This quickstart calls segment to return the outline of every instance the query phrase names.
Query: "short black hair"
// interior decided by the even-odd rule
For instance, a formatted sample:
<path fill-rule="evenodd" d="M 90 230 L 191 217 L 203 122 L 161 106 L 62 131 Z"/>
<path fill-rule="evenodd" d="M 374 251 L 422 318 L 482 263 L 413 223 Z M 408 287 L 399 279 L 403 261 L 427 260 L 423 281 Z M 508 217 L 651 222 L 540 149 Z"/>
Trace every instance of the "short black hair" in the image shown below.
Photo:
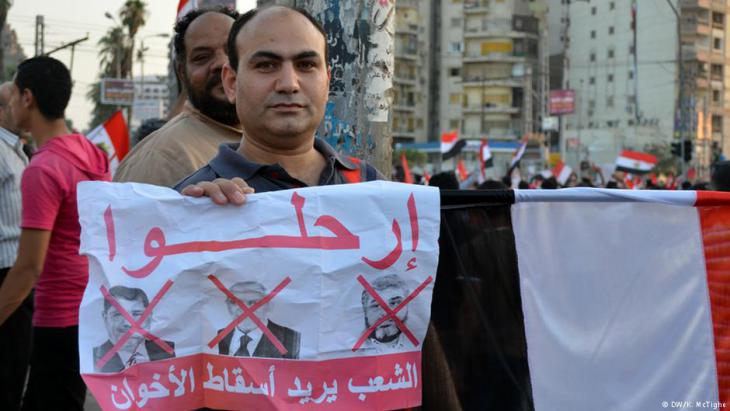
<path fill-rule="evenodd" d="M 126 300 L 133 301 L 138 300 L 143 303 L 144 307 L 146 307 L 150 304 L 147 296 L 145 292 L 141 289 L 137 288 L 132 288 L 124 286 L 119 285 L 109 288 L 109 294 L 117 299 L 121 298 Z M 104 299 L 104 312 L 107 312 L 112 306 L 108 299 Z"/>
<path fill-rule="evenodd" d="M 268 8 L 284 8 L 298 13 L 308 19 L 322 35 L 325 41 L 325 47 L 324 54 L 325 64 L 329 67 L 329 53 L 327 39 L 327 35 L 321 23 L 305 9 L 283 5 L 274 5 L 252 9 L 238 17 L 231 28 L 229 34 L 227 45 L 227 52 L 231 68 L 236 72 L 239 64 L 239 58 L 236 46 L 236 37 L 245 24 L 252 20 L 259 12 Z"/>
<path fill-rule="evenodd" d="M 72 82 L 70 73 L 67 67 L 58 60 L 47 56 L 39 56 L 24 60 L 18 65 L 14 82 L 21 92 L 27 89 L 31 91 L 41 114 L 47 119 L 52 120 L 63 118 L 65 110 L 71 97 Z"/>
<path fill-rule="evenodd" d="M 204 7 L 192 10 L 177 21 L 174 27 L 174 36 L 173 40 L 176 63 L 183 63 L 185 60 L 185 36 L 188 28 L 193 21 L 204 14 L 212 12 L 222 14 L 230 17 L 235 20 L 241 15 L 237 11 L 224 6 L 216 6 L 214 7 Z"/>

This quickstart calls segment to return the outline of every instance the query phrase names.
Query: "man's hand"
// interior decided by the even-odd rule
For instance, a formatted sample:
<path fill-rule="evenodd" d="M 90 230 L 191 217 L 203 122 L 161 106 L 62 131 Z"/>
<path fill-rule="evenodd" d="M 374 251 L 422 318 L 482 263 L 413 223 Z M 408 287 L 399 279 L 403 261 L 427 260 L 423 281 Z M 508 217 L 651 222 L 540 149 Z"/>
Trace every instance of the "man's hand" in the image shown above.
<path fill-rule="evenodd" d="M 181 193 L 188 196 L 195 197 L 210 197 L 215 204 L 223 205 L 229 203 L 236 205 L 242 205 L 246 200 L 246 195 L 254 193 L 255 190 L 248 185 L 242 178 L 237 177 L 230 180 L 219 178 L 211 182 L 203 182 L 185 187 Z"/>

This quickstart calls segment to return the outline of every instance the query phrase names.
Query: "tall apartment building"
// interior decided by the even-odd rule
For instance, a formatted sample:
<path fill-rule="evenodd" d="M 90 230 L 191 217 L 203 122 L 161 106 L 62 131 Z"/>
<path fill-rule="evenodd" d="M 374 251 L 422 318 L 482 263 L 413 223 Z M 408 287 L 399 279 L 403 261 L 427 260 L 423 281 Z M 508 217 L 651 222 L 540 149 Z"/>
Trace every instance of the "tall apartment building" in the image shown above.
<path fill-rule="evenodd" d="M 573 162 L 588 158 L 598 163 L 612 163 L 621 148 L 631 148 L 641 150 L 652 144 L 668 144 L 681 134 L 695 141 L 693 164 L 704 174 L 711 160 L 711 149 L 713 140 L 728 153 L 730 147 L 723 143 L 723 130 L 730 130 L 730 91 L 725 91 L 728 79 L 727 66 L 730 62 L 730 45 L 725 44 L 728 33 L 725 19 L 730 3 L 726 0 L 671 0 L 680 18 L 682 65 L 678 64 L 677 18 L 669 4 L 663 1 L 650 6 L 640 0 L 635 14 L 636 34 L 633 29 L 632 0 L 583 1 L 550 0 L 551 54 L 565 53 L 565 86 L 576 91 L 576 113 L 566 116 L 567 158 Z M 677 117 L 677 98 L 681 93 L 686 115 Z"/>
<path fill-rule="evenodd" d="M 730 157 L 730 139 L 726 143 L 724 136 L 730 132 L 730 43 L 730 30 L 728 32 L 727 15 L 730 10 L 730 0 L 680 0 L 681 19 L 681 33 L 684 81 L 683 93 L 692 114 L 688 126 L 688 133 L 696 142 L 695 162 L 704 172 L 712 160 L 712 144 L 724 151 L 726 157 Z"/>
<path fill-rule="evenodd" d="M 431 5 L 429 1 L 416 0 L 397 0 L 396 4 L 395 25 L 395 71 L 393 79 L 393 102 L 391 114 L 391 129 L 394 143 L 407 143 L 427 141 L 429 118 L 428 102 L 429 66 L 431 15 Z"/>

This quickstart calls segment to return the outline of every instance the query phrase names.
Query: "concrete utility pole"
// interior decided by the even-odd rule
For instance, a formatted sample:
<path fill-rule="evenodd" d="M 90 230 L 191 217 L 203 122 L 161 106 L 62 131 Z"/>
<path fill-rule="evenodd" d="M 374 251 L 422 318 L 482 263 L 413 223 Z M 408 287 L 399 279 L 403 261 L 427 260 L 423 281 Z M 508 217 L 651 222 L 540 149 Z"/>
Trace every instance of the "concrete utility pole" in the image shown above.
<path fill-rule="evenodd" d="M 375 166 L 387 177 L 391 175 L 392 138 L 390 127 L 393 96 L 395 9 L 395 0 L 279 0 L 275 1 L 260 1 L 259 5 L 275 3 L 300 7 L 308 11 L 322 23 L 327 33 L 330 57 L 331 77 L 329 100 L 324 120 L 317 134 L 325 139 L 339 150 L 363 159 Z"/>
<path fill-rule="evenodd" d="M 44 15 L 36 15 L 35 30 L 35 38 L 34 45 L 35 49 L 34 52 L 34 56 L 39 56 L 44 54 L 44 30 L 45 32 Z"/>

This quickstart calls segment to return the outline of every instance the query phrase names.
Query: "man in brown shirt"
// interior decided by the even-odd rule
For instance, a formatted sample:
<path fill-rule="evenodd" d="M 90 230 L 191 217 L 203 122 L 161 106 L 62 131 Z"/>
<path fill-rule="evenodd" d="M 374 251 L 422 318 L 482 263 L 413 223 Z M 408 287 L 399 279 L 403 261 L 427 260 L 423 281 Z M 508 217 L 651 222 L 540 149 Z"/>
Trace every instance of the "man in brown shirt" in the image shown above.
<path fill-rule="evenodd" d="M 216 155 L 220 144 L 239 141 L 242 134 L 234 105 L 227 100 L 221 82 L 221 68 L 228 60 L 225 50 L 228 33 L 238 13 L 224 8 L 193 10 L 176 23 L 174 41 L 177 71 L 188 93 L 188 99 L 182 112 L 173 118 L 161 128 L 147 137 L 132 150 L 121 163 L 114 176 L 114 181 L 146 183 L 171 187 L 177 182 L 205 165 Z"/>

